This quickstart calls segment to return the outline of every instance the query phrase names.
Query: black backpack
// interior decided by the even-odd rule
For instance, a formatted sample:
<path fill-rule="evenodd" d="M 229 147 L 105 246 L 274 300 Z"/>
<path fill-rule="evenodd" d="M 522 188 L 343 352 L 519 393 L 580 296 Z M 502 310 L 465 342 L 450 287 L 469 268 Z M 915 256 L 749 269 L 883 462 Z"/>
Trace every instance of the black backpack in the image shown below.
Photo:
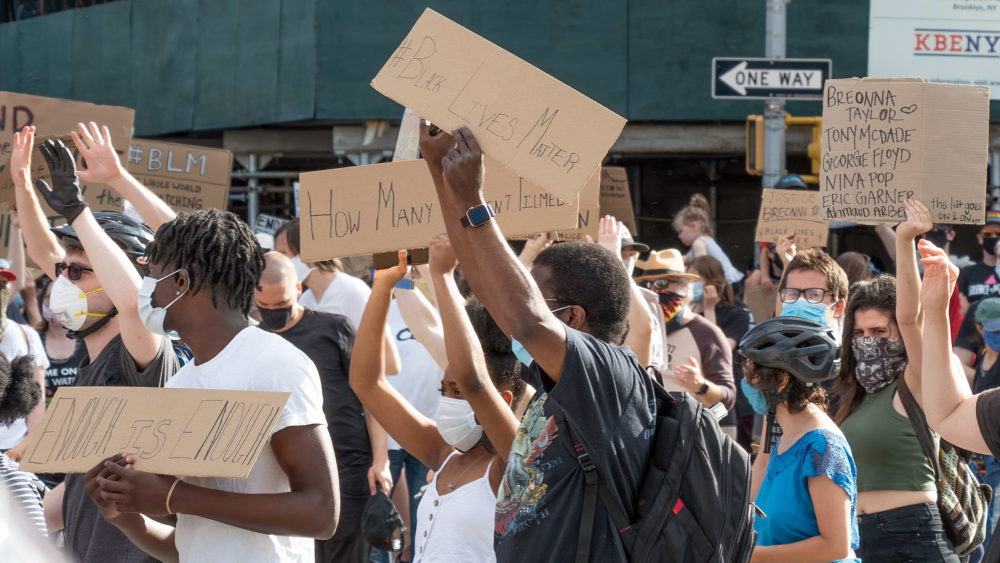
<path fill-rule="evenodd" d="M 586 479 L 584 503 L 576 556 L 577 563 L 589 562 L 597 498 L 601 500 L 616 526 L 629 561 L 639 563 L 667 561 L 735 563 L 748 562 L 755 545 L 754 508 L 749 499 L 751 466 L 749 455 L 721 430 L 714 414 L 687 394 L 668 392 L 654 379 L 657 409 L 655 434 L 652 439 L 650 459 L 641 482 L 634 510 L 626 510 L 617 494 L 607 487 L 580 441 L 569 432 Z"/>

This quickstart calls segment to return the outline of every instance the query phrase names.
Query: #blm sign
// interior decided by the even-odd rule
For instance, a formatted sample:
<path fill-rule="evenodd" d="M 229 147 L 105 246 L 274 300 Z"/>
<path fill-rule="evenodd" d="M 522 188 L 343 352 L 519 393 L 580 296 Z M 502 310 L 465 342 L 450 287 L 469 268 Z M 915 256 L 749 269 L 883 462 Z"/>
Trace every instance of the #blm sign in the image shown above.
<path fill-rule="evenodd" d="M 43 473 L 85 473 L 105 458 L 123 452 L 136 457 L 135 468 L 144 471 L 178 476 L 246 478 L 263 448 L 269 443 L 272 429 L 282 412 L 289 393 L 196 389 L 175 389 L 120 387 L 60 387 L 51 401 L 39 428 L 31 434 L 31 442 L 20 464 L 20 470 Z"/>
<path fill-rule="evenodd" d="M 987 87 L 923 82 L 919 79 L 852 79 L 827 80 L 823 102 L 822 159 L 820 178 L 823 211 L 825 219 L 855 221 L 861 223 L 895 223 L 905 219 L 904 201 L 908 198 L 919 199 L 929 208 L 935 223 L 982 224 L 985 219 L 989 97 Z"/>
<path fill-rule="evenodd" d="M 302 222 L 300 241 L 302 259 L 307 262 L 422 246 L 445 229 L 434 183 L 424 160 L 411 160 L 304 173 L 300 175 L 301 193 L 299 215 Z M 484 156 L 485 171 L 484 184 L 485 200 L 494 208 L 500 229 L 507 235 L 517 235 L 572 227 L 577 224 L 578 198 L 566 201 L 544 191 L 491 158 Z"/>
<path fill-rule="evenodd" d="M 36 126 L 35 149 L 32 156 L 32 180 L 44 179 L 51 184 L 48 169 L 38 147 L 47 138 L 58 138 L 64 141 L 77 158 L 77 168 L 84 167 L 83 160 L 70 139 L 70 132 L 76 130 L 77 123 L 93 121 L 101 125 L 107 125 L 111 133 L 114 146 L 119 147 L 119 156 L 123 154 L 120 147 L 128 146 L 132 136 L 134 117 L 134 109 L 114 106 L 96 105 L 92 103 L 0 91 L 0 206 L 9 211 L 15 203 L 14 186 L 9 164 L 12 151 L 14 134 L 26 126 Z M 108 186 L 81 182 L 81 187 L 85 199 L 93 210 L 121 210 L 122 198 Z M 46 216 L 57 215 L 40 199 Z"/>
<path fill-rule="evenodd" d="M 570 201 L 585 185 L 623 129 L 625 119 L 514 55 L 428 8 L 424 12 L 372 81 L 373 88 L 448 131 L 466 125 L 472 130 L 484 152 L 529 181 L 563 200 Z"/>
<path fill-rule="evenodd" d="M 141 139 L 132 139 L 126 164 L 130 173 L 174 210 L 178 212 L 199 210 L 205 208 L 215 208 L 223 210 L 227 208 L 232 169 L 233 154 L 227 150 Z"/>
<path fill-rule="evenodd" d="M 829 223 L 821 215 L 821 194 L 816 191 L 777 189 L 763 189 L 761 207 L 758 218 L 755 241 L 774 243 L 781 237 L 788 234 L 794 234 L 797 246 L 801 248 L 826 246 L 829 234 Z"/>
<path fill-rule="evenodd" d="M 601 166 L 600 179 L 599 206 L 601 215 L 611 215 L 627 226 L 633 237 L 637 233 L 631 195 L 626 170 L 622 167 Z"/>

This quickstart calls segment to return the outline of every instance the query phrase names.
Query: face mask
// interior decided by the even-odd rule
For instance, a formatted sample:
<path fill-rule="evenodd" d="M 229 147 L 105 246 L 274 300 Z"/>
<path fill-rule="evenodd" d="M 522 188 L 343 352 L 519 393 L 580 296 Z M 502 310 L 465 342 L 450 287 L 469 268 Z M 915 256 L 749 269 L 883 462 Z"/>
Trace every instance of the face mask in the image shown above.
<path fill-rule="evenodd" d="M 533 358 L 530 353 L 526 350 L 520 342 L 515 339 L 511 338 L 512 351 L 521 363 L 526 366 L 530 366 L 533 362 Z"/>
<path fill-rule="evenodd" d="M 64 276 L 59 276 L 53 284 L 49 299 L 51 310 L 62 326 L 72 331 L 78 331 L 86 321 L 87 317 L 104 317 L 108 315 L 88 312 L 87 296 L 102 291 L 103 287 L 89 292 L 84 292 Z"/>
<path fill-rule="evenodd" d="M 317 269 L 310 267 L 303 262 L 299 256 L 296 256 L 290 259 L 295 268 L 298 282 L 302 284 L 312 271 Z"/>
<path fill-rule="evenodd" d="M 797 317 L 812 320 L 824 325 L 827 325 L 827 312 L 830 306 L 823 303 L 810 303 L 802 295 L 794 303 L 783 303 L 780 317 Z"/>
<path fill-rule="evenodd" d="M 442 396 L 439 400 L 436 421 L 438 431 L 442 437 L 449 445 L 462 452 L 468 451 L 479 442 L 483 434 L 482 427 L 475 422 L 475 414 L 467 401 Z"/>
<path fill-rule="evenodd" d="M 936 246 L 943 249 L 949 242 L 948 238 L 949 234 L 948 231 L 932 230 L 924 234 L 924 238 Z"/>
<path fill-rule="evenodd" d="M 767 415 L 769 412 L 769 403 L 767 398 L 763 392 L 757 387 L 749 383 L 745 380 L 741 380 L 741 390 L 755 412 L 761 415 Z"/>
<path fill-rule="evenodd" d="M 46 322 L 57 327 L 62 327 L 61 323 L 48 304 L 43 303 L 41 309 L 42 315 Z"/>
<path fill-rule="evenodd" d="M 179 292 L 177 296 L 168 304 L 164 307 L 154 307 L 152 303 L 153 295 L 157 284 L 161 281 L 176 274 L 184 269 L 179 269 L 159 279 L 144 277 L 138 293 L 138 312 L 140 319 L 147 330 L 155 334 L 177 338 L 178 334 L 174 331 L 167 332 L 164 326 L 166 310 L 186 294 L 187 288 L 183 293 Z"/>
<path fill-rule="evenodd" d="M 901 338 L 871 337 L 856 337 L 851 342 L 852 351 L 856 362 L 855 375 L 860 385 L 869 393 L 873 393 L 892 383 L 905 370 L 907 363 L 904 345 Z"/>
<path fill-rule="evenodd" d="M 685 302 L 685 296 L 672 292 L 666 292 L 658 293 L 659 302 L 664 315 L 664 323 L 670 323 L 681 311 Z"/>
<path fill-rule="evenodd" d="M 997 238 L 986 238 L 984 237 L 982 245 L 982 250 L 988 255 L 992 256 L 996 254 L 996 246 L 999 239 Z"/>
<path fill-rule="evenodd" d="M 699 303 L 703 300 L 704 286 L 703 282 L 693 282 L 689 285 L 690 293 L 689 300 L 694 303 Z"/>
<path fill-rule="evenodd" d="M 984 342 L 991 350 L 996 351 L 1000 351 L 1000 331 L 986 331 L 984 330 L 983 334 Z"/>
<path fill-rule="evenodd" d="M 268 309 L 264 308 L 257 308 L 263 324 L 271 331 L 276 331 L 285 327 L 290 321 L 292 317 L 292 306 L 281 308 Z"/>
<path fill-rule="evenodd" d="M 10 289 L 9 284 L 5 283 L 0 290 L 0 328 L 5 327 L 7 319 L 6 313 L 9 305 L 10 297 Z"/>
<path fill-rule="evenodd" d="M 637 258 L 637 255 L 633 254 L 628 258 L 624 261 L 624 265 L 629 278 L 633 278 L 634 269 Z"/>

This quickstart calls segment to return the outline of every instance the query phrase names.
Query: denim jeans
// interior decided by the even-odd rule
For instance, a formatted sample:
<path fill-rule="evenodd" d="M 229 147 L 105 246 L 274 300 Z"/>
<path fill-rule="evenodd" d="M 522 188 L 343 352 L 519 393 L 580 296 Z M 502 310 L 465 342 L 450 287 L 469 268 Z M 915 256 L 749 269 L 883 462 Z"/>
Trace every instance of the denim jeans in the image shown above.
<path fill-rule="evenodd" d="M 936 504 L 932 503 L 922 503 L 859 516 L 860 547 L 858 554 L 864 562 L 941 562 L 956 563 L 960 561 L 945 533 Z"/>
<path fill-rule="evenodd" d="M 403 450 L 389 450 L 390 468 L 394 484 L 398 483 L 400 476 L 404 470 L 410 499 L 409 505 L 410 519 L 410 560 L 413 560 L 412 546 L 415 533 L 416 513 L 419 499 L 415 498 L 426 483 L 428 468 L 415 458 Z M 392 559 L 389 552 L 377 549 L 371 549 L 370 563 L 390 563 Z"/>

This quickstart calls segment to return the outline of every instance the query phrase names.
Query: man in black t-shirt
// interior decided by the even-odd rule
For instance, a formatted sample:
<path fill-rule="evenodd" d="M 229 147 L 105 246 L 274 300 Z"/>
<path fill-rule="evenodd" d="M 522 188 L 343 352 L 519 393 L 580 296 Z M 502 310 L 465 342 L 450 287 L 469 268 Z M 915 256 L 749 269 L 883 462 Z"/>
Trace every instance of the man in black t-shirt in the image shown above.
<path fill-rule="evenodd" d="M 957 288 L 961 302 L 961 309 L 965 315 L 954 342 L 954 352 L 961 360 L 970 379 L 974 371 L 972 366 L 981 343 L 981 339 L 976 329 L 975 318 L 976 305 L 984 298 L 1000 295 L 1000 275 L 997 271 L 997 259 L 996 252 L 997 244 L 1000 239 L 1000 211 L 987 211 L 986 223 L 981 229 L 977 239 L 982 248 L 982 261 L 961 269 L 957 283 Z"/>
<path fill-rule="evenodd" d="M 620 500 L 631 518 L 649 456 L 655 416 L 653 383 L 631 352 L 620 347 L 625 337 L 630 299 L 629 279 L 617 256 L 597 244 L 568 242 L 551 246 L 538 255 L 529 274 L 510 249 L 482 195 L 482 151 L 466 126 L 454 132 L 432 135 L 429 123 L 421 124 L 420 148 L 435 183 L 449 239 L 471 288 L 501 329 L 512 338 L 515 352 L 537 374 L 540 385 L 516 431 L 513 445 L 493 444 L 509 460 L 497 498 L 494 543 L 497 561 L 571 561 L 579 546 L 589 550 L 591 561 L 614 562 L 627 560 L 617 528 L 598 501 L 589 545 L 578 546 L 583 513 L 585 474 L 576 452 L 584 448 L 607 486 Z M 486 383 L 463 391 L 483 427 L 507 425 L 505 407 L 481 399 L 497 392 Z"/>
<path fill-rule="evenodd" d="M 265 254 L 265 266 L 255 298 L 262 321 L 262 328 L 272 331 L 289 341 L 309 357 L 317 367 L 322 385 L 324 409 L 333 443 L 339 476 L 341 507 L 340 523 L 333 539 L 316 541 L 316 562 L 368 562 L 370 548 L 360 531 L 361 514 L 368 499 L 374 491 L 374 480 L 388 493 L 392 487 L 385 433 L 375 421 L 367 416 L 358 398 L 349 386 L 349 368 L 356 329 L 347 317 L 306 309 L 297 303 L 301 290 L 292 261 L 278 251 Z"/>

